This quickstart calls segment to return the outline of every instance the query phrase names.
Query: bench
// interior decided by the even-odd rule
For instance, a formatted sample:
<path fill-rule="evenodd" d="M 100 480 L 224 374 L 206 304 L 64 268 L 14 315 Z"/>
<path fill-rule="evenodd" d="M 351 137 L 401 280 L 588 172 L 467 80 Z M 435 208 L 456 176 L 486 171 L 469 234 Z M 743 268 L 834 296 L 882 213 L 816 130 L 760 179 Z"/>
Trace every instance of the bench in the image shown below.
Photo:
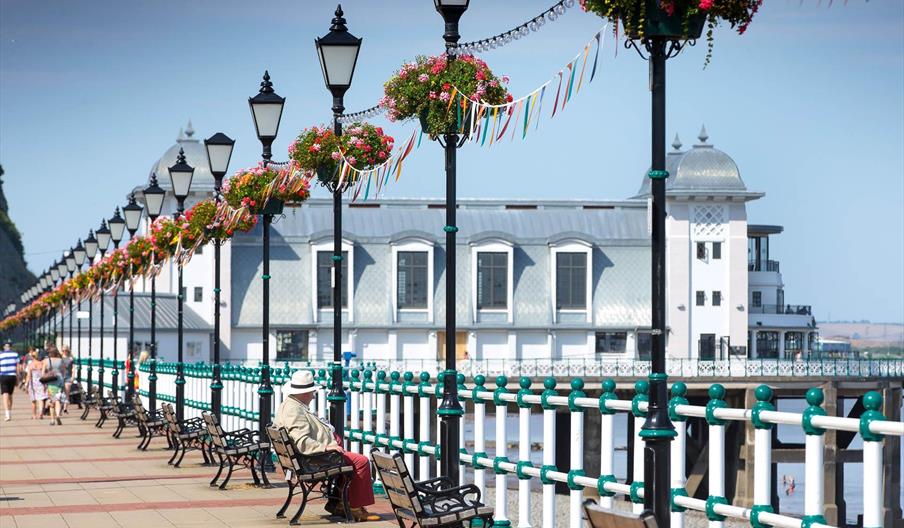
<path fill-rule="evenodd" d="M 215 415 L 204 412 L 203 417 L 207 427 L 211 449 L 219 457 L 219 468 L 216 474 L 209 484 L 215 486 L 226 464 L 228 463 L 228 471 L 223 482 L 219 485 L 219 489 L 224 490 L 237 464 L 250 470 L 255 485 L 260 487 L 261 483 L 255 468 L 255 460 L 261 471 L 261 476 L 265 487 L 269 488 L 270 484 L 263 467 L 261 457 L 269 453 L 270 444 L 262 440 L 259 433 L 245 428 L 225 433 Z"/>
<path fill-rule="evenodd" d="M 589 499 L 585 504 L 585 509 L 589 523 L 592 528 L 657 528 L 657 523 L 653 513 L 647 510 L 639 514 L 618 511 L 602 508 Z"/>
<path fill-rule="evenodd" d="M 85 395 L 82 402 L 83 404 L 83 411 L 80 417 L 81 420 L 86 420 L 92 408 L 96 408 L 100 405 L 101 395 L 100 389 L 94 385 Z"/>
<path fill-rule="evenodd" d="M 111 416 L 117 419 L 117 426 L 112 436 L 119 439 L 125 427 L 132 426 L 138 426 L 138 419 L 133 405 L 131 405 L 124 400 L 118 400 L 114 399 L 112 402 L 112 407 L 109 413 Z"/>
<path fill-rule="evenodd" d="M 492 526 L 493 509 L 480 502 L 480 490 L 473 484 L 455 487 L 449 479 L 444 477 L 418 482 L 412 480 L 402 457 L 398 452 L 390 454 L 375 450 L 370 452 L 400 527 L 405 528 L 404 520 L 410 522 L 412 527 L 455 527 L 468 526 L 473 519 L 481 519 L 485 526 Z"/>
<path fill-rule="evenodd" d="M 302 493 L 302 503 L 290 521 L 289 525 L 297 525 L 311 493 L 315 492 L 318 498 L 324 498 L 340 501 L 344 507 L 346 522 L 353 522 L 348 501 L 348 490 L 355 472 L 353 467 L 339 452 L 326 452 L 313 455 L 304 455 L 298 452 L 295 444 L 289 436 L 285 428 L 268 427 L 267 432 L 278 461 L 289 484 L 288 495 L 283 505 L 276 514 L 276 518 L 283 518 L 286 511 L 295 495 Z"/>
<path fill-rule="evenodd" d="M 99 415 L 97 422 L 95 423 L 95 427 L 102 428 L 104 424 L 111 416 L 117 403 L 118 399 L 113 396 L 112 391 L 108 391 L 106 398 L 99 391 L 98 393 L 95 406 L 98 409 Z"/>
<path fill-rule="evenodd" d="M 174 446 L 174 452 L 168 463 L 178 469 L 188 449 L 200 450 L 205 465 L 209 465 L 211 461 L 208 455 L 209 448 L 207 440 L 208 434 L 204 420 L 200 417 L 187 419 L 179 422 L 176 417 L 173 406 L 164 402 L 161 407 L 164 419 L 167 425 L 171 441 Z"/>
<path fill-rule="evenodd" d="M 172 442 L 168 434 L 167 426 L 163 418 L 162 413 L 158 408 L 152 418 L 148 413 L 143 406 L 140 398 L 137 394 L 133 399 L 133 406 L 137 423 L 141 436 L 141 440 L 137 447 L 139 449 L 145 451 L 154 437 L 165 437 L 170 448 L 172 448 Z"/>

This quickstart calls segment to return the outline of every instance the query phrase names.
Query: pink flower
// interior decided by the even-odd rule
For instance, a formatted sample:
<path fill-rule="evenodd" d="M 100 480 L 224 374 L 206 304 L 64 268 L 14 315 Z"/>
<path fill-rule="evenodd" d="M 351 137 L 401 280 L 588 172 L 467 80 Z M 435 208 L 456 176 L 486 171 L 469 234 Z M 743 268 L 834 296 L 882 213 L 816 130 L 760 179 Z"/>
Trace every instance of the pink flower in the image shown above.
<path fill-rule="evenodd" d="M 348 163 L 352 165 L 354 165 L 356 162 L 357 161 L 355 157 L 353 156 L 349 156 L 347 159 Z"/>
<path fill-rule="evenodd" d="M 331 158 L 334 160 L 339 160 L 341 156 L 342 155 L 338 152 L 335 151 L 331 153 Z"/>
<path fill-rule="evenodd" d="M 429 76 L 426 74 L 420 74 L 418 77 L 418 81 L 422 83 L 429 81 Z"/>
<path fill-rule="evenodd" d="M 318 151 L 318 153 L 321 149 L 321 145 L 318 143 L 314 143 L 311 148 L 314 151 Z"/>
<path fill-rule="evenodd" d="M 438 95 L 437 94 L 435 91 L 431 91 L 428 96 L 429 98 L 429 99 L 433 100 L 437 99 Z"/>
<path fill-rule="evenodd" d="M 450 97 L 450 93 L 445 91 L 441 93 L 439 97 L 440 100 L 445 102 L 449 101 Z"/>
<path fill-rule="evenodd" d="M 713 0 L 700 0 L 699 7 L 702 10 L 707 11 L 712 8 L 713 4 Z"/>
<path fill-rule="evenodd" d="M 475 74 L 475 79 L 479 81 L 481 81 L 485 79 L 486 78 L 484 73 L 482 71 L 478 70 Z"/>
<path fill-rule="evenodd" d="M 503 75 L 501 79 L 503 83 L 509 83 L 510 79 L 507 75 Z"/>
<path fill-rule="evenodd" d="M 382 151 L 380 151 L 378 152 L 378 156 L 381 160 L 382 159 L 386 158 L 386 152 Z"/>

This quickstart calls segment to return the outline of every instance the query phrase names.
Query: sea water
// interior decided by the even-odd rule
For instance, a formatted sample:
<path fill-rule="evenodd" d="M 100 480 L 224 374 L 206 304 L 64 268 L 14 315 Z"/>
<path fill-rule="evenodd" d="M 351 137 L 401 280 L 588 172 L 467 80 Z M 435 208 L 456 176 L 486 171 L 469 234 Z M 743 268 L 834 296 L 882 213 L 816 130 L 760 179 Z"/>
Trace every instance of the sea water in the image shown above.
<path fill-rule="evenodd" d="M 804 463 L 779 463 L 777 467 L 779 503 L 780 512 L 798 516 L 803 516 L 805 491 L 804 470 Z M 847 522 L 852 523 L 857 521 L 857 516 L 863 514 L 862 499 L 863 490 L 862 463 L 846 463 L 845 468 L 844 488 L 843 493 L 847 508 Z M 627 478 L 628 456 L 627 445 L 630 440 L 627 436 L 628 426 L 626 413 L 617 413 L 614 417 L 615 442 L 614 475 L 622 482 Z M 804 443 L 805 435 L 799 426 L 778 425 L 779 440 L 785 443 Z M 541 413 L 532 413 L 530 426 L 531 432 L 531 444 L 543 445 L 543 418 Z M 506 430 L 509 444 L 517 445 L 519 438 L 519 418 L 516 412 L 509 412 Z M 808 406 L 803 399 L 779 399 L 778 411 L 800 413 Z M 492 447 L 495 439 L 495 417 L 490 413 L 484 423 L 485 438 Z M 473 452 L 473 444 L 469 442 L 474 436 L 474 423 L 473 414 L 467 413 L 464 424 L 465 438 L 469 440 L 468 450 Z M 782 475 L 793 476 L 796 487 L 791 491 L 782 485 Z M 531 450 L 531 462 L 537 466 L 542 465 L 542 450 Z M 862 449 L 862 440 L 857 434 L 848 449 Z M 585 429 L 585 436 L 590 437 L 600 434 L 598 430 Z M 511 460 L 517 456 L 517 448 L 509 448 L 508 455 Z M 904 505 L 904 471 L 902 471 L 901 501 Z M 848 413 L 853 405 L 853 401 L 846 400 L 844 412 Z M 488 447 L 486 451 L 490 457 L 495 456 L 495 449 Z M 904 441 L 901 441 L 901 460 L 904 461 Z M 510 490 L 517 486 L 517 479 L 509 483 Z M 587 473 L 594 474 L 593 470 Z"/>

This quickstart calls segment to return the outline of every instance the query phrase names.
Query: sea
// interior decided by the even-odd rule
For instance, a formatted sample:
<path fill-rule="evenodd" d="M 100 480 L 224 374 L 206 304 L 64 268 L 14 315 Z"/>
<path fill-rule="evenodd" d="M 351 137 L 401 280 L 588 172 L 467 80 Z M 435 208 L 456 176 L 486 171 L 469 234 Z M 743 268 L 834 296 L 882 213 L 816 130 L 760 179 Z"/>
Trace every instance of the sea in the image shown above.
<path fill-rule="evenodd" d="M 779 502 L 780 512 L 798 516 L 803 516 L 806 481 L 803 463 L 781 463 L 777 465 Z M 847 508 L 847 522 L 853 523 L 857 522 L 857 516 L 863 513 L 863 486 L 862 463 L 849 463 L 845 465 L 844 497 Z M 616 477 L 623 482 L 627 477 L 628 458 L 627 415 L 623 413 L 615 414 L 616 449 L 614 464 Z M 779 440 L 786 443 L 804 443 L 805 435 L 800 427 L 784 425 L 778 425 Z M 541 413 L 534 413 L 531 417 L 531 444 L 543 445 L 542 433 L 543 422 Z M 506 431 L 510 446 L 519 442 L 517 411 L 510 410 L 507 422 Z M 788 412 L 801 413 L 807 405 L 803 399 L 781 399 L 778 405 L 778 410 Z M 495 417 L 489 413 L 485 425 L 485 439 L 490 440 L 495 439 Z M 474 415 L 469 413 L 464 416 L 465 439 L 473 439 Z M 539 466 L 542 462 L 542 451 L 531 451 L 532 463 Z M 793 477 L 795 485 L 792 491 L 782 484 L 782 476 Z M 851 444 L 850 449 L 862 449 L 862 440 L 857 434 Z M 902 481 L 900 501 L 904 505 L 904 471 L 902 471 Z M 517 453 L 517 449 L 509 448 L 508 457 L 513 458 Z M 854 402 L 846 401 L 845 415 L 850 409 Z M 901 442 L 901 459 L 904 463 L 904 442 Z M 489 448 L 485 450 L 491 456 L 495 456 L 495 449 Z M 513 479 L 509 484 L 510 488 L 517 486 L 517 480 Z M 586 435 L 598 434 L 597 431 L 585 430 Z M 488 477 L 486 482 L 491 483 L 493 479 Z M 904 406 L 902 406 L 902 416 L 904 416 Z"/>

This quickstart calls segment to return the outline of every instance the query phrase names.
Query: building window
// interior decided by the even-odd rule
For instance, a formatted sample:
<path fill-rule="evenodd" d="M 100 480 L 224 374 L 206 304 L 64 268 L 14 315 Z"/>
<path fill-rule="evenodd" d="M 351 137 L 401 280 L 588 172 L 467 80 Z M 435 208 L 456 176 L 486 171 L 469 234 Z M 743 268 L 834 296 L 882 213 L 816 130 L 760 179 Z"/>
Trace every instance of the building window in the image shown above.
<path fill-rule="evenodd" d="M 699 342 L 699 358 L 705 360 L 711 360 L 715 358 L 716 343 L 715 334 L 701 334 Z"/>
<path fill-rule="evenodd" d="M 508 254 L 503 252 L 478 252 L 477 257 L 477 309 L 507 309 L 508 280 Z"/>
<path fill-rule="evenodd" d="M 712 254 L 712 258 L 715 260 L 721 259 L 721 248 L 722 246 L 721 242 L 713 242 Z"/>
<path fill-rule="evenodd" d="M 276 330 L 276 361 L 295 361 L 308 359 L 308 330 Z"/>
<path fill-rule="evenodd" d="M 649 332 L 638 332 L 636 335 L 637 358 L 641 360 L 650 360 L 652 353 L 652 334 Z"/>
<path fill-rule="evenodd" d="M 696 258 L 702 260 L 706 260 L 706 246 L 704 242 L 696 242 Z"/>
<path fill-rule="evenodd" d="M 784 307 L 785 303 L 784 297 L 784 291 L 782 288 L 778 288 L 780 289 L 777 289 L 776 297 L 777 299 L 776 304 L 778 308 L 778 313 L 781 313 L 782 307 Z"/>
<path fill-rule="evenodd" d="M 333 308 L 333 264 L 331 251 L 317 251 L 317 305 L 319 309 L 329 308 Z M 341 304 L 342 308 L 347 308 L 348 302 L 348 252 L 343 250 L 342 255 L 341 272 L 342 276 L 341 289 Z"/>
<path fill-rule="evenodd" d="M 194 296 L 193 298 L 194 302 L 202 302 L 203 298 L 203 288 L 201 287 L 195 287 L 194 290 Z"/>
<path fill-rule="evenodd" d="M 557 252 L 556 257 L 556 309 L 586 309 L 587 303 L 586 293 L 587 281 L 587 253 L 575 253 Z"/>
<path fill-rule="evenodd" d="M 598 332 L 595 334 L 596 342 L 596 353 L 622 353 L 626 352 L 627 332 Z"/>
<path fill-rule="evenodd" d="M 697 291 L 696 294 L 696 306 L 704 306 L 705 304 L 705 292 L 703 291 Z"/>
<path fill-rule="evenodd" d="M 721 292 L 719 291 L 713 291 L 712 296 L 712 305 L 715 306 L 721 306 L 721 299 L 722 301 Z"/>
<path fill-rule="evenodd" d="M 397 255 L 397 285 L 398 305 L 400 309 L 406 308 L 413 309 L 426 309 L 428 305 L 428 253 L 424 251 L 399 251 Z"/>
<path fill-rule="evenodd" d="M 752 291 L 752 306 L 758 308 L 762 306 L 762 292 L 758 291 L 754 291 L 753 293 Z"/>

